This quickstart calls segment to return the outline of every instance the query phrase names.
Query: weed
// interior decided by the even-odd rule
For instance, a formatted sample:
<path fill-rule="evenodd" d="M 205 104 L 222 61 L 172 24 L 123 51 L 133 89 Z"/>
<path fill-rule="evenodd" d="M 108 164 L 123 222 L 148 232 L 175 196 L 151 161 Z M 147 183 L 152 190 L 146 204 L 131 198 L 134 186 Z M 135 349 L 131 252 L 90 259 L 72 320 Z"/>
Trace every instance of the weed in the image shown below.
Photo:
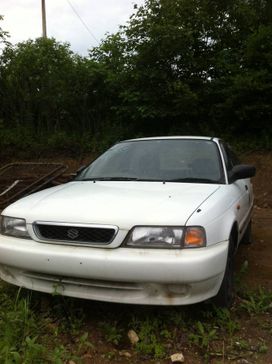
<path fill-rule="evenodd" d="M 213 308 L 215 316 L 215 323 L 223 330 L 227 332 L 230 337 L 232 337 L 235 332 L 239 330 L 240 326 L 238 323 L 231 318 L 231 315 L 229 310 L 225 308 L 221 308 L 217 307 L 214 306 Z"/>
<path fill-rule="evenodd" d="M 172 334 L 169 330 L 165 329 L 164 329 L 160 332 L 160 336 L 163 338 L 168 339 L 172 338 L 173 335 Z"/>
<path fill-rule="evenodd" d="M 244 277 L 245 277 L 248 271 L 249 267 L 248 261 L 246 260 L 242 263 L 241 267 L 239 271 L 235 273 L 235 285 L 237 293 L 240 294 L 240 292 L 242 292 L 246 290 L 246 287 L 243 281 L 244 281 Z"/>
<path fill-rule="evenodd" d="M 93 349 L 94 347 L 94 345 L 88 340 L 88 336 L 89 336 L 88 332 L 86 332 L 82 335 L 81 335 L 78 341 L 78 350 L 79 352 L 89 349 Z"/>
<path fill-rule="evenodd" d="M 251 348 L 249 342 L 247 340 L 243 339 L 240 338 L 240 339 L 235 338 L 234 345 L 235 347 L 241 351 L 250 351 Z"/>
<path fill-rule="evenodd" d="M 102 328 L 106 341 L 115 345 L 118 345 L 122 339 L 123 331 L 120 327 L 119 328 L 116 321 L 112 323 L 106 322 L 102 322 L 100 325 L 101 329 Z"/>
<path fill-rule="evenodd" d="M 268 347 L 265 342 L 266 341 L 262 341 L 260 345 L 259 345 L 257 349 L 258 351 L 258 353 L 263 354 L 267 353 L 268 349 Z"/>
<path fill-rule="evenodd" d="M 24 358 L 24 362 L 29 364 L 32 363 L 34 364 L 39 363 L 44 363 L 44 356 L 46 349 L 42 344 L 37 343 L 37 337 L 32 338 L 28 337 L 27 336 L 25 340 L 24 351 L 22 357 Z"/>
<path fill-rule="evenodd" d="M 19 290 L 17 294 L 9 286 L 6 290 L 0 287 L 0 362 L 6 364 L 23 364 L 21 363 L 31 364 L 48 363 L 61 364 L 71 358 L 71 356 L 65 347 L 61 345 L 58 336 L 58 331 L 53 337 L 55 348 L 50 340 L 50 336 L 46 336 L 48 328 L 54 326 L 48 318 L 38 317 L 31 306 L 31 301 L 32 295 L 27 292 Z M 80 336 L 78 350 L 84 350 L 89 346 L 87 334 Z M 80 358 L 76 357 L 78 363 Z M 45 344 L 48 344 L 48 348 Z"/>
<path fill-rule="evenodd" d="M 249 293 L 247 293 L 247 298 L 242 300 L 243 301 L 240 306 L 251 315 L 254 314 L 258 314 L 266 312 L 270 309 L 272 309 L 272 292 L 268 292 L 264 290 L 264 289 L 260 287 L 257 292 Z"/>
<path fill-rule="evenodd" d="M 259 345 L 258 350 L 258 352 L 263 354 L 266 353 L 267 353 L 268 349 L 268 348 L 265 342 L 263 342 Z"/>
<path fill-rule="evenodd" d="M 106 341 L 114 345 L 125 344 L 125 334 L 129 328 L 135 330 L 140 340 L 135 346 L 135 356 L 138 355 L 137 360 L 152 358 L 157 360 L 166 358 L 171 350 L 179 350 L 188 344 L 188 340 L 197 347 L 201 358 L 207 361 L 212 357 L 217 358 L 232 358 L 242 355 L 256 355 L 266 353 L 269 345 L 261 338 L 252 347 L 245 334 L 242 339 L 234 336 L 239 329 L 238 321 L 243 328 L 243 321 L 239 317 L 237 307 L 232 311 L 208 305 L 198 305 L 188 308 L 159 309 L 135 308 L 129 311 L 119 311 L 118 307 L 114 305 L 114 319 L 112 319 L 112 310 L 94 304 L 92 327 L 96 328 L 97 323 Z M 49 296 L 49 302 L 44 309 L 39 311 L 40 307 L 37 303 L 40 296 L 19 290 L 17 294 L 15 289 L 0 282 L 0 363 L 7 364 L 38 364 L 47 363 L 62 364 L 72 361 L 79 364 L 84 362 L 84 355 L 98 355 L 98 351 L 90 353 L 95 348 L 85 327 L 86 316 L 83 305 L 80 305 L 78 300 L 65 298 L 61 296 L 55 297 Z M 263 316 L 263 312 L 268 312 L 271 307 L 271 301 L 272 293 L 260 289 L 256 292 L 250 293 L 246 292 L 241 307 L 251 315 L 260 313 L 258 328 L 266 331 L 264 338 L 271 330 L 270 313 Z M 109 351 L 100 356 L 101 362 L 115 360 L 119 349 L 112 347 Z"/>
<path fill-rule="evenodd" d="M 257 353 L 264 354 L 268 351 L 268 347 L 263 339 L 259 338 L 259 344 L 252 345 L 244 338 L 234 338 L 234 344 L 232 347 L 237 353 L 237 349 L 239 353 L 243 352 L 247 352 L 251 353 L 251 354 L 255 352 Z"/>
<path fill-rule="evenodd" d="M 261 322 L 260 325 L 261 328 L 267 331 L 272 335 L 272 324 L 269 320 L 269 322 Z"/>
<path fill-rule="evenodd" d="M 53 286 L 52 296 L 62 296 L 62 293 L 64 288 L 62 284 L 60 283 L 62 282 L 56 282 L 58 283 L 54 283 Z"/>
<path fill-rule="evenodd" d="M 55 301 L 52 308 L 52 313 L 55 317 L 60 323 L 57 333 L 62 332 L 69 332 L 70 335 L 76 336 L 81 333 L 82 326 L 85 319 L 85 315 L 82 308 L 78 306 L 77 302 L 76 300 L 62 297 L 54 297 Z"/>
<path fill-rule="evenodd" d="M 141 341 L 137 343 L 136 348 L 138 352 L 144 355 L 150 355 L 154 357 L 155 359 L 159 359 L 165 357 L 166 353 L 165 354 L 165 349 L 162 343 L 158 342 L 157 339 L 156 335 L 152 334 L 149 338 Z"/>
<path fill-rule="evenodd" d="M 136 345 L 136 349 L 140 354 L 144 355 L 148 355 L 153 357 L 156 359 L 164 358 L 166 355 L 165 347 L 162 342 L 171 337 L 170 333 L 165 327 L 162 321 L 152 317 L 147 317 L 139 321 L 135 320 L 134 319 L 133 326 L 138 334 L 140 340 Z"/>
<path fill-rule="evenodd" d="M 61 346 L 56 347 L 53 351 L 50 358 L 51 362 L 55 364 L 62 364 L 69 359 L 69 355 L 67 350 L 63 345 L 59 345 Z"/>
<path fill-rule="evenodd" d="M 27 363 L 39 362 L 38 358 L 40 358 L 45 350 L 37 342 L 40 326 L 37 325 L 36 318 L 30 307 L 30 296 L 20 298 L 20 289 L 15 297 L 10 296 L 4 292 L 1 292 L 1 298 L 6 297 L 5 298 L 5 303 L 1 304 L 0 309 L 0 362 L 3 363 L 16 362 L 14 363 L 20 362 L 21 358 L 27 358 Z M 4 306 L 8 303 L 8 308 Z"/>
<path fill-rule="evenodd" d="M 215 328 L 211 328 L 210 325 L 205 324 L 199 321 L 198 321 L 195 326 L 195 332 L 190 334 L 189 336 L 189 340 L 198 347 L 209 356 L 210 350 L 210 346 L 212 342 L 213 341 L 217 339 L 217 329 Z"/>
<path fill-rule="evenodd" d="M 188 323 L 189 319 L 189 316 L 185 317 L 185 311 L 180 309 L 174 309 L 173 307 L 173 309 L 169 311 L 168 318 L 176 327 L 180 327 L 185 326 L 186 322 Z"/>

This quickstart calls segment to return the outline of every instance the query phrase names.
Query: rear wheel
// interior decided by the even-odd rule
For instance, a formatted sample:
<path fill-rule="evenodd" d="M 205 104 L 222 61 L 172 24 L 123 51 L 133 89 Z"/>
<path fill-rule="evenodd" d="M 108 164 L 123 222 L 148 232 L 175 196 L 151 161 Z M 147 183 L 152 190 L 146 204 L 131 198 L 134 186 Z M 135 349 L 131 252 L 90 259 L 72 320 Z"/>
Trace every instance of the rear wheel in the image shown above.
<path fill-rule="evenodd" d="M 234 297 L 234 261 L 235 243 L 234 234 L 232 233 L 229 240 L 229 248 L 226 266 L 223 280 L 220 288 L 218 293 L 214 298 L 213 300 L 216 305 L 222 307 L 229 307 L 232 305 Z"/>

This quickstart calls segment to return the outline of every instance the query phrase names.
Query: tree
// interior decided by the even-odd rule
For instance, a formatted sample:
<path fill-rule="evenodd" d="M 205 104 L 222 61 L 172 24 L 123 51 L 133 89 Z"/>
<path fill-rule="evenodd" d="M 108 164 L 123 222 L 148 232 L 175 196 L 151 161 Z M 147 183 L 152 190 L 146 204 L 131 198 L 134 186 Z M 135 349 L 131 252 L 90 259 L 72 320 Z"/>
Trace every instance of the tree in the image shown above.
<path fill-rule="evenodd" d="M 268 101 L 270 96 L 271 78 L 269 69 L 271 42 L 269 42 L 272 21 L 271 14 L 271 2 L 267 0 L 232 0 L 228 1 L 202 0 L 146 0 L 144 4 L 132 15 L 128 24 L 120 28 L 118 33 L 108 36 L 101 45 L 91 53 L 92 58 L 106 66 L 111 73 L 111 78 L 120 91 L 115 107 L 124 123 L 130 122 L 135 131 L 146 133 L 190 132 L 218 134 L 228 132 L 235 135 L 246 129 L 250 135 L 261 134 L 265 123 L 267 124 L 271 114 Z M 256 60 L 253 68 L 252 56 Z M 254 122 L 262 118 L 262 123 Z"/>
<path fill-rule="evenodd" d="M 0 45 L 4 45 L 5 46 L 10 44 L 7 39 L 8 39 L 9 35 L 9 33 L 8 32 L 3 30 L 1 26 L 0 28 Z M 1 14 L 0 16 L 0 20 L 1 22 L 4 18 Z"/>
<path fill-rule="evenodd" d="M 267 145 L 272 141 L 271 113 L 272 83 L 272 1 L 266 0 L 145 0 L 144 4 L 135 10 L 127 24 L 120 27 L 119 31 L 106 37 L 99 46 L 91 50 L 88 57 L 80 57 L 71 51 L 69 44 L 41 38 L 20 43 L 14 46 L 6 44 L 0 58 L 0 120 L 6 129 L 19 130 L 26 130 L 42 139 L 44 134 L 50 137 L 54 132 L 62 133 L 62 140 L 75 136 L 79 141 L 86 136 L 87 143 L 93 143 L 96 137 L 109 141 L 137 135 L 172 134 L 212 134 L 268 140 Z M 0 40 L 6 40 L 7 34 L 0 29 Z"/>
<path fill-rule="evenodd" d="M 98 119 L 97 112 L 99 105 L 97 92 L 103 82 L 101 74 L 101 67 L 93 62 L 74 54 L 70 49 L 70 45 L 60 43 L 53 39 L 38 38 L 35 41 L 31 40 L 18 44 L 14 47 L 7 47 L 4 51 L 1 58 L 2 68 L 1 76 L 2 90 L 5 96 L 2 105 L 2 116 L 9 126 L 31 128 L 38 134 L 62 130 L 69 130 L 70 134 L 81 133 L 87 129 L 92 130 Z"/>

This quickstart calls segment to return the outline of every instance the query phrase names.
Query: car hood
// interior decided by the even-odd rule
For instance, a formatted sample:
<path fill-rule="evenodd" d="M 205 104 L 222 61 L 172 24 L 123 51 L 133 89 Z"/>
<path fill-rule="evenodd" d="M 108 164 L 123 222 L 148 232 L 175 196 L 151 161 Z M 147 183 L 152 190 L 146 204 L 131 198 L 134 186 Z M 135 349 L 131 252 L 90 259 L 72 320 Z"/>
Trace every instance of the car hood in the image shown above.
<path fill-rule="evenodd" d="M 121 229 L 128 229 L 136 225 L 184 225 L 193 212 L 221 186 L 214 184 L 176 183 L 124 181 L 83 181 L 75 181 L 60 186 L 47 189 L 26 197 L 14 203 L 4 210 L 3 215 L 25 218 L 28 224 L 37 221 L 47 221 L 77 223 L 110 224 L 116 225 Z"/>

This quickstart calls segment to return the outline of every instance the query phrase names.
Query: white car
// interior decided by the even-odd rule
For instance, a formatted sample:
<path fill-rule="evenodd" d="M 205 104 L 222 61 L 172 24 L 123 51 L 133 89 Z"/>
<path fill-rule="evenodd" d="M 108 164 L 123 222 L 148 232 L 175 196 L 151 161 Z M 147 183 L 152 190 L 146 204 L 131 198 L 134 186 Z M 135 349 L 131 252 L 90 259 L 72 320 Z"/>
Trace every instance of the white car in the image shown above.
<path fill-rule="evenodd" d="M 1 214 L 0 257 L 0 277 L 9 283 L 39 291 L 96 300 L 136 304 L 169 305 L 180 305 L 196 303 L 214 297 L 217 304 L 226 306 L 230 305 L 233 294 L 233 256 L 241 240 L 249 238 L 253 196 L 250 179 L 255 173 L 255 167 L 239 164 L 235 156 L 226 144 L 218 138 L 204 137 L 175 136 L 128 140 L 116 144 L 78 174 L 74 180 L 63 185 L 47 189 L 21 199 L 6 208 Z"/>

